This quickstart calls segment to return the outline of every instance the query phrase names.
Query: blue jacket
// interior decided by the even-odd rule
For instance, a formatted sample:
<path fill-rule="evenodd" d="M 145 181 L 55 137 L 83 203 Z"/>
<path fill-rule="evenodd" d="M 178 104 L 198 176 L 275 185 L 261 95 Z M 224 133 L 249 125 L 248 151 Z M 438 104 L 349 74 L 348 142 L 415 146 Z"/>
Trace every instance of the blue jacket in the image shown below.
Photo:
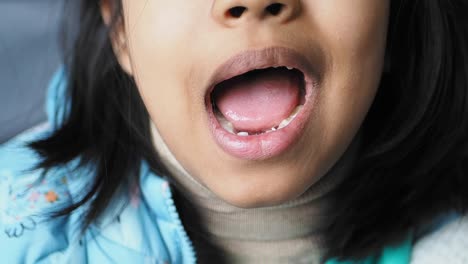
<path fill-rule="evenodd" d="M 144 161 L 141 165 L 141 186 L 126 193 L 122 192 L 98 221 L 94 223 L 81 235 L 80 228 L 84 207 L 66 216 L 51 219 L 48 214 L 78 199 L 82 195 L 91 174 L 86 168 L 79 168 L 72 162 L 65 166 L 55 168 L 42 177 L 41 170 L 28 170 L 39 162 L 38 155 L 24 145 L 28 142 L 47 136 L 59 125 L 60 116 L 66 112 L 63 108 L 64 72 L 59 70 L 50 84 L 47 103 L 48 122 L 21 134 L 0 147 L 0 263 L 7 263 L 149 263 L 196 263 L 195 251 L 178 215 L 167 180 L 151 172 Z M 406 242 L 396 247 L 387 247 L 377 258 L 372 257 L 359 263 L 371 263 L 388 264 L 409 263 L 412 246 L 410 238 Z M 329 264 L 354 262 L 328 260 Z"/>

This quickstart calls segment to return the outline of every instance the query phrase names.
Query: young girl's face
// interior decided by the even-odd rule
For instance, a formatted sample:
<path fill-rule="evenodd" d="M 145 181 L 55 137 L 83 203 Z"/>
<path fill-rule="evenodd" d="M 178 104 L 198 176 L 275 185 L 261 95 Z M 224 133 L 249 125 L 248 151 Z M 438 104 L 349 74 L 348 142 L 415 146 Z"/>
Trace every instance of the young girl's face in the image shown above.
<path fill-rule="evenodd" d="M 389 1 L 363 0 L 169 0 L 123 0 L 124 26 L 120 37 L 114 39 L 115 50 L 124 69 L 135 78 L 140 93 L 154 123 L 173 154 L 189 173 L 226 201 L 239 207 L 251 207 L 272 205 L 297 197 L 321 177 L 335 164 L 354 138 L 372 102 L 378 86 L 383 65 L 389 8 Z M 281 119 L 286 118 L 301 104 L 298 115 L 284 128 L 277 129 Z M 235 135 L 219 125 L 222 118 L 231 121 L 234 133 L 248 131 L 251 135 Z M 300 72 L 283 69 L 257 71 L 249 75 L 244 72 L 273 66 L 285 66 L 297 68 Z M 237 81 L 218 83 L 235 75 L 243 75 Z M 219 109 L 223 118 L 215 117 L 212 108 Z"/>

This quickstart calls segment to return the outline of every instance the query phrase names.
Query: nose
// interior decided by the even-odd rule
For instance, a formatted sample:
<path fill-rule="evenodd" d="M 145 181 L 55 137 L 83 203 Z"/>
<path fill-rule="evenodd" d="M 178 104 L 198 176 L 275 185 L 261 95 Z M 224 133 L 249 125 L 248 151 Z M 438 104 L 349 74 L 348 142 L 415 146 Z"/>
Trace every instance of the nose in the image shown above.
<path fill-rule="evenodd" d="M 299 15 L 301 11 L 301 0 L 215 0 L 212 9 L 212 15 L 217 22 L 228 27 L 233 27 L 247 20 L 255 20 L 260 21 L 269 19 L 274 20 L 278 23 L 286 23 Z"/>

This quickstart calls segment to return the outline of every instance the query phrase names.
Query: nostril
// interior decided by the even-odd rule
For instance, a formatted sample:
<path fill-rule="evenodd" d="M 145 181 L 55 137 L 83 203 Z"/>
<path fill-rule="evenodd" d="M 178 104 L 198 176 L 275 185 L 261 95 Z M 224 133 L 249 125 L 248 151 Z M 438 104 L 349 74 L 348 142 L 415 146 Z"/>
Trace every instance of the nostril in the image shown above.
<path fill-rule="evenodd" d="M 284 7 L 284 5 L 280 3 L 273 3 L 266 7 L 265 10 L 272 15 L 277 15 L 281 12 Z"/>
<path fill-rule="evenodd" d="M 247 10 L 247 8 L 242 6 L 231 7 L 227 12 L 227 15 L 232 17 L 237 18 L 241 17 L 243 13 Z"/>

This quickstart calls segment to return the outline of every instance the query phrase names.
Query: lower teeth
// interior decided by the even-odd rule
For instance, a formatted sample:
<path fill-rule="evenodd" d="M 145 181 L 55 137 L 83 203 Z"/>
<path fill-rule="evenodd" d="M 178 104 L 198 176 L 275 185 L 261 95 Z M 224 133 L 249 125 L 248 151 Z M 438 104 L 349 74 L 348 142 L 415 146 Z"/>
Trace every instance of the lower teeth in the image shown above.
<path fill-rule="evenodd" d="M 243 131 L 237 131 L 234 127 L 222 114 L 217 111 L 216 110 L 215 115 L 218 120 L 220 124 L 224 129 L 232 134 L 235 134 L 242 137 L 259 134 L 266 133 L 270 133 L 276 131 L 285 127 L 290 124 L 292 120 L 296 117 L 303 107 L 303 105 L 298 105 L 294 110 L 290 115 L 290 116 L 285 119 L 281 121 L 279 125 L 268 130 L 258 133 L 251 133 Z"/>

